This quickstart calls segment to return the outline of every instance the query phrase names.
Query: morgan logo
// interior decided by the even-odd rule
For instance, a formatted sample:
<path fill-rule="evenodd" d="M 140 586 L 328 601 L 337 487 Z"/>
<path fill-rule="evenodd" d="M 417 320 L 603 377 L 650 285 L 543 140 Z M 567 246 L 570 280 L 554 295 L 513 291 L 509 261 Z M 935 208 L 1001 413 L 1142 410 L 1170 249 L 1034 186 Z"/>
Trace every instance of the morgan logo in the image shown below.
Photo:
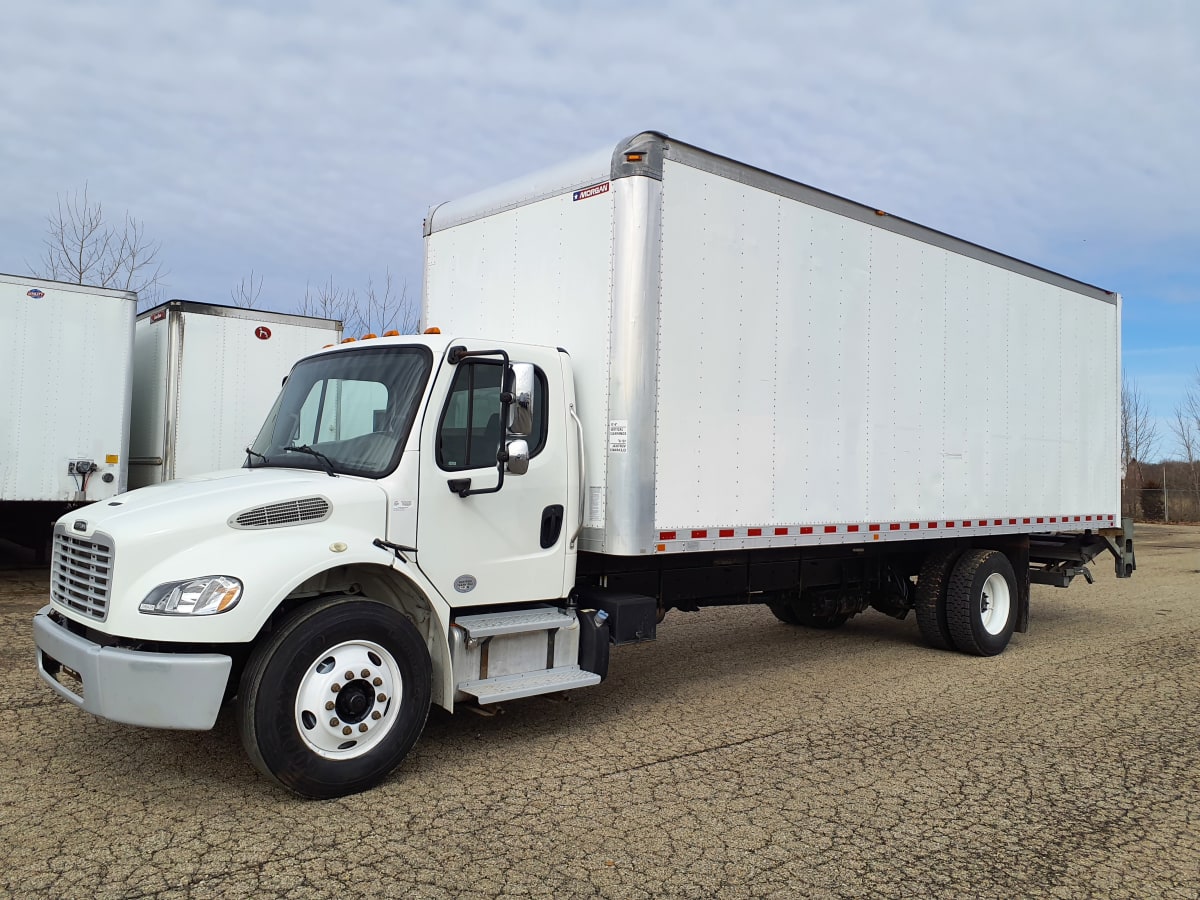
<path fill-rule="evenodd" d="M 40 299 L 44 297 L 45 293 L 41 289 L 33 288 L 27 291 L 27 296 L 33 299 Z"/>
<path fill-rule="evenodd" d="M 153 313 L 150 317 L 150 322 L 155 323 L 166 319 L 166 311 L 161 310 Z"/>
<path fill-rule="evenodd" d="M 260 326 L 255 329 L 255 337 L 261 340 L 267 340 L 271 338 L 272 334 L 271 330 L 265 326 Z"/>
<path fill-rule="evenodd" d="M 610 182 L 595 185 L 573 192 L 573 201 L 577 201 L 591 198 L 606 193 L 610 190 Z"/>
<path fill-rule="evenodd" d="M 476 587 L 477 581 L 475 577 L 471 575 L 462 575 L 454 580 L 454 589 L 460 593 L 469 593 Z"/>

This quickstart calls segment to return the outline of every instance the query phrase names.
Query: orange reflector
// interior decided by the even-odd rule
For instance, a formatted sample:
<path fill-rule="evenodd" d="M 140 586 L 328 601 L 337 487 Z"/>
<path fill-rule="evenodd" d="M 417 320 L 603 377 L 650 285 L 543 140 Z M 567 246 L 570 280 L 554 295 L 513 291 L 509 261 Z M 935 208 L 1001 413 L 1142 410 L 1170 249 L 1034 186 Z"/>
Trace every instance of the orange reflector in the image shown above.
<path fill-rule="evenodd" d="M 347 337 L 342 340 L 341 343 L 344 344 L 357 341 L 354 337 Z"/>
<path fill-rule="evenodd" d="M 878 210 L 879 209 L 875 210 L 875 214 L 882 217 L 887 215 L 886 211 Z"/>
<path fill-rule="evenodd" d="M 362 336 L 361 340 L 376 339 L 377 335 L 373 333 L 368 333 Z"/>
<path fill-rule="evenodd" d="M 656 545 L 657 552 L 665 552 L 666 548 L 665 544 L 660 543 Z"/>
<path fill-rule="evenodd" d="M 644 160 L 644 154 L 636 152 L 625 153 L 626 162 L 640 162 Z"/>
<path fill-rule="evenodd" d="M 423 334 L 441 334 L 440 328 L 436 327 L 429 327 L 424 330 Z"/>
<path fill-rule="evenodd" d="M 326 349 L 335 346 L 333 343 L 329 344 L 323 345 L 322 349 Z"/>
<path fill-rule="evenodd" d="M 389 330 L 384 332 L 384 337 L 388 337 L 399 336 L 399 330 Z"/>
<path fill-rule="evenodd" d="M 119 456 L 114 454 L 107 454 L 106 457 L 106 464 L 113 465 L 117 464 L 119 461 Z"/>

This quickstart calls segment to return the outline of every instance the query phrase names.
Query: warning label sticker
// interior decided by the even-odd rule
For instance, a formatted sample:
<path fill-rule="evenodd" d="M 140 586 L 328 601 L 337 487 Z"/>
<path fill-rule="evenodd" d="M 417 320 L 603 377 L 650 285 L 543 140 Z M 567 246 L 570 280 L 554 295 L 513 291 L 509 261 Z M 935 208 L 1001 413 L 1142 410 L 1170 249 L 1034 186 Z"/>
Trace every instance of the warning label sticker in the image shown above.
<path fill-rule="evenodd" d="M 624 453 L 628 452 L 628 420 L 610 420 L 609 425 L 609 435 L 608 448 L 610 453 Z"/>

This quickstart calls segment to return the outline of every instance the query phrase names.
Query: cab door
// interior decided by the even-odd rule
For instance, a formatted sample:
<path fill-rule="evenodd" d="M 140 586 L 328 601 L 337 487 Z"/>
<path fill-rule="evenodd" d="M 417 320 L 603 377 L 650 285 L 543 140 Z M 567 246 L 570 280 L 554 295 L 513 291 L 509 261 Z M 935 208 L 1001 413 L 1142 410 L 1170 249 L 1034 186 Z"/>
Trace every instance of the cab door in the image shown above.
<path fill-rule="evenodd" d="M 532 358 L 513 358 L 514 362 L 532 362 L 535 366 L 533 425 L 527 440 L 531 454 L 526 474 L 505 473 L 500 491 L 459 496 L 459 491 L 494 488 L 499 482 L 497 453 L 506 441 L 505 423 L 501 422 L 501 388 L 505 366 L 498 356 L 469 357 L 453 365 L 445 358 L 436 383 L 449 386 L 439 403 L 431 403 L 422 433 L 416 562 L 449 603 L 456 606 L 486 605 L 559 598 L 563 595 L 566 550 L 570 535 L 563 518 L 567 503 L 567 431 L 561 399 L 561 369 L 554 351 L 531 352 Z"/>

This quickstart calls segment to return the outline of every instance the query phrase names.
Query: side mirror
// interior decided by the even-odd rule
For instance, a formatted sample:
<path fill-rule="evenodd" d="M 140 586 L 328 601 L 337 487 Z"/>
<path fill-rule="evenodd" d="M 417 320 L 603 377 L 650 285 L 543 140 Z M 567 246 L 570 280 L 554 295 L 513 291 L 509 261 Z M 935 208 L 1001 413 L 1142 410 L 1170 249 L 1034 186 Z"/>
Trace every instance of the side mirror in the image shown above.
<path fill-rule="evenodd" d="M 523 439 L 515 439 L 507 442 L 505 468 L 508 474 L 516 476 L 526 474 L 529 464 L 529 449 L 527 441 Z"/>
<path fill-rule="evenodd" d="M 508 421 L 506 425 L 508 434 L 515 437 L 527 437 L 532 433 L 535 380 L 534 365 L 527 363 L 512 363 L 509 368 L 506 379 L 508 383 L 507 388 L 513 399 L 508 409 Z"/>

